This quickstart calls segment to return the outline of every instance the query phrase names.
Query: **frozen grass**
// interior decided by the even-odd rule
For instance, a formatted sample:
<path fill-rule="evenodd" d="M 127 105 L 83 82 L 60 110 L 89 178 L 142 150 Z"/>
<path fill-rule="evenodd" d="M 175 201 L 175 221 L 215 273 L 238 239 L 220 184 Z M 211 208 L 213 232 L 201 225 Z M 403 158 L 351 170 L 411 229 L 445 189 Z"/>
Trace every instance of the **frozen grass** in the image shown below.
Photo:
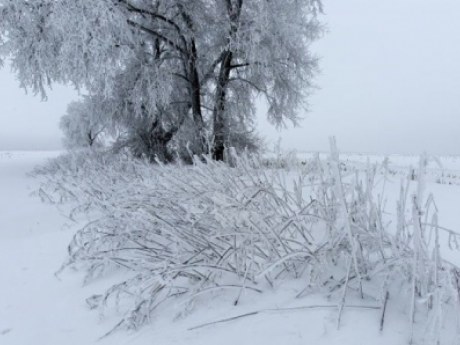
<path fill-rule="evenodd" d="M 385 214 L 383 189 L 375 190 L 376 179 L 385 179 L 390 170 L 387 165 L 368 164 L 366 169 L 351 168 L 340 162 L 337 150 L 333 141 L 328 159 L 313 158 L 301 164 L 269 164 L 254 157 L 233 157 L 233 166 L 206 160 L 196 160 L 193 166 L 167 165 L 151 165 L 125 155 L 91 152 L 79 153 L 63 156 L 37 170 L 35 174 L 46 180 L 38 192 L 43 200 L 60 203 L 71 201 L 77 205 L 70 217 L 90 211 L 98 216 L 77 232 L 69 246 L 69 258 L 62 268 L 75 267 L 86 269 L 85 284 L 119 268 L 130 273 L 102 294 L 87 298 L 88 305 L 103 312 L 112 307 L 122 311 L 124 316 L 113 330 L 120 328 L 137 329 L 148 322 L 162 306 L 173 303 L 182 305 L 176 316 L 189 315 L 197 301 L 222 290 L 234 291 L 232 303 L 236 305 L 244 293 L 257 295 L 294 278 L 303 278 L 304 285 L 298 297 L 319 293 L 330 298 L 337 311 L 336 325 L 340 327 L 344 309 L 351 307 L 380 309 L 379 328 L 384 329 L 388 303 L 404 303 L 408 312 L 409 341 L 419 343 L 447 343 L 456 337 L 456 322 L 452 315 L 458 315 L 460 271 L 457 266 L 443 259 L 441 242 L 456 246 L 458 234 L 439 226 L 433 197 L 424 195 L 426 159 L 422 158 L 418 169 L 416 193 L 409 192 L 410 175 L 403 181 L 394 219 Z M 330 304 L 319 307 L 330 308 Z"/>

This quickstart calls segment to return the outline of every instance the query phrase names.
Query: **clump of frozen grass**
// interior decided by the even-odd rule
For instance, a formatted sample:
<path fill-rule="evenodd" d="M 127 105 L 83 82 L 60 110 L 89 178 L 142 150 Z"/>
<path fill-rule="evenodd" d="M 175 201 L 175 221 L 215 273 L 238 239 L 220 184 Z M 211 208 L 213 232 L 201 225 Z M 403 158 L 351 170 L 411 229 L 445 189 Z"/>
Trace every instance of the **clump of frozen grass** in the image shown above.
<path fill-rule="evenodd" d="M 290 168 L 267 167 L 263 161 L 253 156 L 232 156 L 232 167 L 209 159 L 195 159 L 193 166 L 151 164 L 134 159 L 130 155 L 93 152 L 76 153 L 60 157 L 35 172 L 46 180 L 39 192 L 43 199 L 54 202 L 71 201 L 78 204 L 73 213 L 91 211 L 100 215 L 76 233 L 69 247 L 69 257 L 63 268 L 71 266 L 86 269 L 86 283 L 115 269 L 129 270 L 128 278 L 113 286 L 104 293 L 87 299 L 90 307 L 103 309 L 115 304 L 126 312 L 117 327 L 136 329 L 145 324 L 158 307 L 175 299 L 181 299 L 186 314 L 203 295 L 223 290 L 234 290 L 234 303 L 238 304 L 243 292 L 258 294 L 271 285 L 276 288 L 278 281 L 298 277 L 306 277 L 306 286 L 300 297 L 313 289 L 329 294 L 338 302 L 338 327 L 350 289 L 363 299 L 381 304 L 381 329 L 384 324 L 386 306 L 390 297 L 409 295 L 410 323 L 413 327 L 412 340 L 416 340 L 416 329 L 427 329 L 424 339 L 441 344 L 441 330 L 448 315 L 459 306 L 459 289 L 460 269 L 442 259 L 441 240 L 456 246 L 457 234 L 438 225 L 437 212 L 432 197 L 424 198 L 424 158 L 419 167 L 417 192 L 411 195 L 409 178 L 402 187 L 396 215 L 391 220 L 384 212 L 383 190 L 376 190 L 377 179 L 386 179 L 387 166 L 370 165 L 364 170 L 342 168 L 335 142 L 331 140 L 331 157 L 325 160 L 315 159 Z"/>

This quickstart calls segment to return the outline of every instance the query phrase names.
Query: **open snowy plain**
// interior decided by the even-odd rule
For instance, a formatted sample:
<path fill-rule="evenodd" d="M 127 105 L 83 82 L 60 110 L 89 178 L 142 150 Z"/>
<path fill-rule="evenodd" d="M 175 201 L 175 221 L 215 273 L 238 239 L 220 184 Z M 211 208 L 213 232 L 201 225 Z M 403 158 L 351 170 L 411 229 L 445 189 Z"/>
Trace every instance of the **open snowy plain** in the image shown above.
<path fill-rule="evenodd" d="M 341 316 L 340 328 L 337 327 L 338 305 L 325 296 L 313 293 L 300 298 L 295 298 L 304 288 L 303 279 L 283 281 L 273 290 L 268 289 L 262 294 L 254 294 L 246 290 L 239 299 L 237 307 L 233 303 L 238 291 L 222 292 L 204 296 L 190 312 L 178 317 L 183 306 L 171 304 L 155 313 L 147 325 L 136 332 L 120 330 L 105 338 L 98 340 L 118 322 L 120 316 L 115 313 L 102 316 L 96 311 L 89 309 L 85 299 L 94 294 L 100 293 L 111 285 L 111 279 L 117 281 L 117 273 L 82 286 L 83 273 L 69 270 L 57 276 L 56 273 L 67 256 L 67 247 L 75 232 L 87 221 L 81 217 L 76 220 L 68 219 L 68 207 L 43 204 L 39 197 L 30 194 L 39 189 L 39 181 L 27 175 L 35 166 L 59 154 L 55 152 L 0 152 L 0 345 L 52 345 L 127 344 L 138 345 L 157 344 L 161 345 L 174 344 L 200 345 L 211 344 L 259 344 L 264 345 L 287 344 L 344 345 L 373 344 L 392 345 L 407 344 L 410 336 L 409 310 L 391 298 L 387 306 L 384 329 L 380 331 L 381 312 L 379 303 L 375 303 L 377 309 L 345 308 Z M 433 193 L 439 213 L 439 223 L 444 227 L 460 232 L 460 157 L 443 157 L 428 166 L 427 190 Z M 417 166 L 417 157 L 390 156 L 386 187 L 387 213 L 395 212 L 401 178 L 409 171 L 409 165 Z M 367 166 L 367 157 L 363 155 L 347 155 L 342 157 L 346 165 Z M 460 262 L 460 252 L 446 250 L 450 261 Z M 194 327 L 244 314 L 249 315 L 202 327 Z M 350 295 L 348 305 L 361 305 L 360 300 Z M 379 156 L 371 156 L 369 161 L 384 160 Z M 447 343 L 458 344 L 458 339 L 450 338 Z"/>

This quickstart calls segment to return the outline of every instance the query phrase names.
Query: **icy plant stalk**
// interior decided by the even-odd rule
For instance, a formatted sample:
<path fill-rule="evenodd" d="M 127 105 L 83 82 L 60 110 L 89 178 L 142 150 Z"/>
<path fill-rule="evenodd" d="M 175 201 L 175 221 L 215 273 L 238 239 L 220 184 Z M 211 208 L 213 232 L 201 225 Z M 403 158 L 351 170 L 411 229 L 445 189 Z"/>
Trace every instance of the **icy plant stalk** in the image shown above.
<path fill-rule="evenodd" d="M 340 210 L 342 214 L 345 228 L 349 241 L 351 248 L 351 253 L 355 272 L 358 278 L 360 285 L 361 293 L 362 295 L 362 279 L 359 267 L 358 258 L 358 245 L 356 240 L 353 234 L 352 228 L 350 222 L 351 222 L 344 190 L 340 171 L 340 167 L 339 152 L 337 147 L 335 138 L 331 137 L 330 140 L 331 160 L 334 182 L 335 192 L 340 206 Z"/>

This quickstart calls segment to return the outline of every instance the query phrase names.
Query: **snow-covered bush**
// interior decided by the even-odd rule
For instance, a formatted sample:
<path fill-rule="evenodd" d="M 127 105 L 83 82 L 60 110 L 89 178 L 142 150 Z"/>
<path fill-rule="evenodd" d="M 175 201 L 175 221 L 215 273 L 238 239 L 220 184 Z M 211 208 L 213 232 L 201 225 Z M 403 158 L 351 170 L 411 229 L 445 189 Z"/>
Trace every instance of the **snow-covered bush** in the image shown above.
<path fill-rule="evenodd" d="M 363 171 L 343 169 L 333 141 L 330 159 L 322 160 L 316 158 L 290 169 L 268 168 L 256 157 L 238 156 L 232 157 L 233 167 L 207 159 L 196 159 L 193 166 L 150 164 L 127 155 L 96 152 L 63 156 L 36 171 L 45 181 L 40 192 L 42 198 L 54 202 L 74 201 L 80 206 L 75 211 L 95 211 L 99 216 L 76 233 L 69 247 L 69 257 L 63 267 L 78 267 L 86 270 L 86 282 L 116 269 L 127 270 L 125 278 L 102 294 L 87 299 L 90 307 L 103 310 L 113 304 L 127 312 L 117 326 L 136 329 L 146 323 L 158 307 L 179 298 L 184 306 L 182 313 L 187 313 L 203 295 L 223 290 L 235 290 L 235 305 L 239 300 L 242 291 L 257 294 L 277 285 L 280 280 L 302 277 L 305 281 L 305 289 L 298 296 L 314 291 L 330 295 L 338 305 L 338 325 L 347 299 L 353 294 L 381 308 L 380 328 L 384 326 L 386 303 L 406 303 L 414 341 L 421 339 L 442 343 L 441 329 L 452 312 L 459 313 L 460 268 L 442 259 L 441 241 L 455 245 L 459 235 L 438 225 L 437 212 L 431 197 L 424 198 L 423 168 L 425 163 L 421 161 L 417 191 L 411 195 L 409 178 L 402 187 L 396 214 L 385 213 L 382 190 L 376 190 L 377 179 L 386 179 L 387 166 L 370 165 Z"/>

